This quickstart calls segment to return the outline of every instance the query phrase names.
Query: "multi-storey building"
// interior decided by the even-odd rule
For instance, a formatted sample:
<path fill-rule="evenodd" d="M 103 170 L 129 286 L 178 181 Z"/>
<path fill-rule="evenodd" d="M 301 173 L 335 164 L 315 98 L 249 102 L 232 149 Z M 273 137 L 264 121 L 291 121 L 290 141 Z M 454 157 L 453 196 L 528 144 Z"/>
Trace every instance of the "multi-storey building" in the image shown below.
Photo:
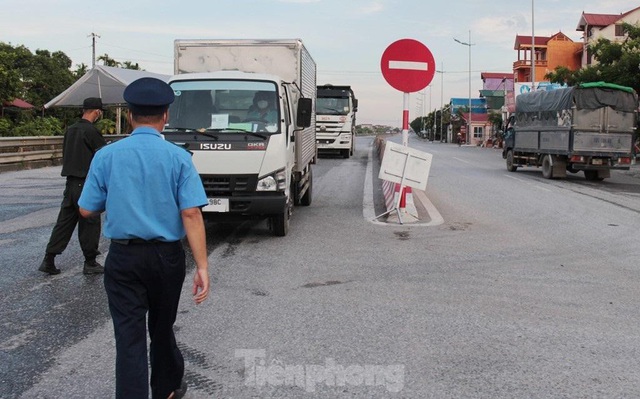
<path fill-rule="evenodd" d="M 549 37 L 535 36 L 532 44 L 532 36 L 517 35 L 513 49 L 518 51 L 518 60 L 513 63 L 514 79 L 515 83 L 526 82 L 540 82 L 549 81 L 543 77 L 548 73 L 553 71 L 558 66 L 563 66 L 573 70 L 579 69 L 581 65 L 581 61 L 582 43 L 577 43 L 572 40 L 561 31 Z M 532 81 L 532 58 L 535 63 L 535 77 Z"/>
<path fill-rule="evenodd" d="M 620 41 L 624 39 L 625 35 L 622 28 L 622 23 L 625 22 L 634 25 L 638 24 L 640 20 L 640 7 L 621 14 L 608 14 L 582 13 L 580 20 L 576 29 L 578 31 L 583 32 L 583 38 L 581 60 L 581 66 L 587 66 L 593 64 L 595 61 L 592 54 L 589 49 L 589 45 L 601 37 L 613 41 Z"/>

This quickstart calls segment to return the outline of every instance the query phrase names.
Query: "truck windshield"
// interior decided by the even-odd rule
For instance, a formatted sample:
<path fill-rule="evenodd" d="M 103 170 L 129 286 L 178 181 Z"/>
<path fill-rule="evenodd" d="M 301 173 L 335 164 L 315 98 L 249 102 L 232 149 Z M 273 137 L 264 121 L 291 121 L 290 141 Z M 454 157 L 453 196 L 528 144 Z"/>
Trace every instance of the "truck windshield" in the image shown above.
<path fill-rule="evenodd" d="M 329 114 L 330 115 L 347 115 L 350 111 L 349 98 L 318 97 L 316 103 L 316 113 L 323 115 Z"/>
<path fill-rule="evenodd" d="M 280 113 L 277 88 L 273 82 L 255 81 L 211 80 L 200 80 L 196 81 L 178 81 L 171 83 L 176 98 L 169 108 L 169 120 L 164 130 L 191 131 L 230 133 L 242 131 L 272 134 L 280 131 Z"/>

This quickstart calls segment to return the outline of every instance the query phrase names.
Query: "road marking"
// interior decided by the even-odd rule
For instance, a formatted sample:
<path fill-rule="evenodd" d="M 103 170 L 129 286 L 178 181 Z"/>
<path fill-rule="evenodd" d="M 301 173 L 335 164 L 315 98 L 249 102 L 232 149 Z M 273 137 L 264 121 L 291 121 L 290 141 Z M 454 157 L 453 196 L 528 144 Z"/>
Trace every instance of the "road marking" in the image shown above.
<path fill-rule="evenodd" d="M 471 162 L 467 161 L 467 160 L 456 157 L 454 157 L 452 158 L 456 160 L 467 164 L 471 164 Z"/>
<path fill-rule="evenodd" d="M 505 174 L 506 177 L 513 179 L 533 187 L 547 192 L 552 192 L 552 190 L 542 186 L 536 183 L 533 183 L 524 179 L 518 178 L 509 174 Z"/>

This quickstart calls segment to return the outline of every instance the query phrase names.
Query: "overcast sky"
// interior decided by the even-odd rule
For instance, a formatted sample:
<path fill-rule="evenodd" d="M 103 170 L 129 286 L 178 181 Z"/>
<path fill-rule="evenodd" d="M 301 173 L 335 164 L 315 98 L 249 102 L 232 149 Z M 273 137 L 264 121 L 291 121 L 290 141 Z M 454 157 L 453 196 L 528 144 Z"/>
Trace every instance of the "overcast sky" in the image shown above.
<path fill-rule="evenodd" d="M 471 77 L 472 97 L 477 97 L 482 85 L 480 72 L 511 72 L 518 53 L 513 49 L 516 35 L 531 35 L 533 14 L 535 36 L 548 36 L 561 31 L 575 41 L 581 41 L 580 32 L 575 31 L 582 12 L 620 14 L 639 6 L 638 0 L 471 0 L 449 1 L 417 0 L 208 0 L 204 1 L 122 0 L 97 1 L 85 0 L 0 0 L 0 41 L 16 46 L 24 45 L 33 52 L 37 49 L 65 52 L 75 65 L 82 63 L 92 66 L 91 32 L 100 36 L 96 40 L 96 56 L 106 54 L 118 61 L 132 61 L 148 71 L 169 74 L 173 73 L 173 43 L 175 39 L 225 38 L 262 39 L 301 38 L 318 66 L 318 83 L 351 84 L 359 100 L 358 123 L 384 124 L 402 128 L 403 94 L 388 85 L 380 71 L 380 59 L 387 46 L 399 39 L 410 38 L 423 42 L 434 56 L 439 72 L 424 93 L 411 93 L 409 107 L 410 121 L 422 113 L 421 97 L 427 110 L 438 108 L 452 97 L 468 97 L 469 47 L 456 43 L 454 38 L 467 43 L 471 35 Z"/>

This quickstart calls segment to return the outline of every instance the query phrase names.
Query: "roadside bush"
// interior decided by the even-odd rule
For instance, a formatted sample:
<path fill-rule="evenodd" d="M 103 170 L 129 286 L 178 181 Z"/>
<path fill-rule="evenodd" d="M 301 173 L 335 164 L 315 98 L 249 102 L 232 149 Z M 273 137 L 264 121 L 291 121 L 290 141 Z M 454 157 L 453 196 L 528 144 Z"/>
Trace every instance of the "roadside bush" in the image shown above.
<path fill-rule="evenodd" d="M 22 123 L 15 127 L 11 136 L 19 137 L 34 136 L 47 136 L 62 135 L 64 132 L 62 122 L 54 117 L 39 117 L 27 122 Z"/>
<path fill-rule="evenodd" d="M 0 118 L 0 137 L 7 137 L 11 136 L 11 132 L 13 124 L 12 123 L 8 118 Z"/>
<path fill-rule="evenodd" d="M 104 118 L 100 120 L 95 124 L 95 125 L 99 132 L 103 134 L 115 134 L 116 132 L 116 126 L 114 121 L 109 119 L 104 119 Z"/>

